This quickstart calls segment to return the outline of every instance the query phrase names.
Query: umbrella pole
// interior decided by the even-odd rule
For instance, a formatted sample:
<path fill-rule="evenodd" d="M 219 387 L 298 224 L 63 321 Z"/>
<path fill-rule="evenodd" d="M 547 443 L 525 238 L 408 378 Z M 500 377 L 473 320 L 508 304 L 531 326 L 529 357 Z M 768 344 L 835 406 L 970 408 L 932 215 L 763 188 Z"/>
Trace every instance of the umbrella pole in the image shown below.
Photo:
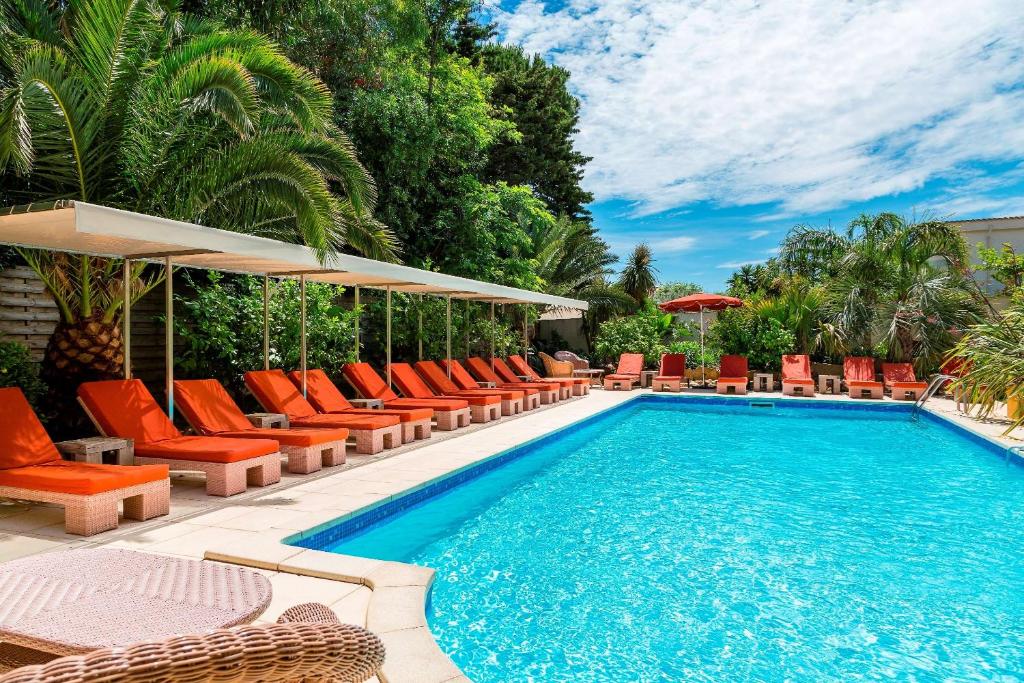
<path fill-rule="evenodd" d="M 702 305 L 700 308 L 701 344 L 702 382 L 702 388 L 706 388 L 705 363 L 705 354 L 704 331 L 704 308 Z"/>

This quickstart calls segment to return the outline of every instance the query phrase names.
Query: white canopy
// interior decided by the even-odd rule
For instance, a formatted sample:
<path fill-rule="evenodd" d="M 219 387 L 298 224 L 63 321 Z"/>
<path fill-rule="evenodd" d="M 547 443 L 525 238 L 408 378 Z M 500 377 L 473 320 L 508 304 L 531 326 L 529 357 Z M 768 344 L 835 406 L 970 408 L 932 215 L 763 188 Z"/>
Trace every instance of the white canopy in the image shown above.
<path fill-rule="evenodd" d="M 0 209 L 0 242 L 20 246 L 137 260 L 162 260 L 170 255 L 176 265 L 222 271 L 287 277 L 305 275 L 306 280 L 407 292 L 499 303 L 524 303 L 563 308 L 587 310 L 587 302 L 504 286 L 348 255 L 337 255 L 324 265 L 309 247 L 76 201 L 59 202 Z"/>

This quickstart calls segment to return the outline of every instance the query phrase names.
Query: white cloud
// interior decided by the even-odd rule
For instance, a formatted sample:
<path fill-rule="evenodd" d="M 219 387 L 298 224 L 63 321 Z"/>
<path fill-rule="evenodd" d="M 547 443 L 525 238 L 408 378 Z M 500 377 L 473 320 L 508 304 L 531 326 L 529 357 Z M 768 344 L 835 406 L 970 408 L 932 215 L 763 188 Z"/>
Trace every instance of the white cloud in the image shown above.
<path fill-rule="evenodd" d="M 685 236 L 674 237 L 659 239 L 650 241 L 649 244 L 654 253 L 678 253 L 692 250 L 698 243 L 697 238 Z"/>
<path fill-rule="evenodd" d="M 623 198 L 635 202 L 635 215 L 653 214 L 702 200 L 728 205 L 779 202 L 782 215 L 823 210 L 917 188 L 929 180 L 949 176 L 976 162 L 1016 160 L 1024 157 L 1024 30 L 1024 4 L 1018 0 L 891 0 L 842 4 L 831 0 L 778 0 L 769 4 L 723 0 L 570 0 L 563 9 L 547 13 L 542 0 L 525 0 L 510 11 L 492 10 L 506 39 L 546 55 L 572 72 L 572 84 L 583 101 L 578 148 L 594 158 L 587 170 L 586 185 L 600 199 Z"/>
<path fill-rule="evenodd" d="M 767 259 L 755 259 L 753 260 L 735 261 L 718 264 L 715 268 L 734 270 L 747 265 L 757 265 L 765 262 Z"/>
<path fill-rule="evenodd" d="M 771 230 L 756 230 L 748 233 L 747 235 L 750 240 L 755 240 L 760 239 L 767 236 L 771 234 Z"/>

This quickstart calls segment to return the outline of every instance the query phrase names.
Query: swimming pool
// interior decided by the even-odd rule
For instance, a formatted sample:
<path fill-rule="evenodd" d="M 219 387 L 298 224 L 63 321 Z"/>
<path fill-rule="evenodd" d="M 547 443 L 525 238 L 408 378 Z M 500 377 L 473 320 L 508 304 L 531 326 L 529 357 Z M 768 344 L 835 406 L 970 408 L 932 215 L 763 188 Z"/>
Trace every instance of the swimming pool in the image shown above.
<path fill-rule="evenodd" d="M 438 570 L 427 618 L 440 645 L 476 683 L 526 681 L 1024 680 L 1024 468 L 1007 464 L 990 446 L 933 418 L 911 421 L 906 410 L 859 404 L 841 410 L 822 402 L 779 402 L 758 408 L 745 401 L 647 397 L 508 455 L 506 464 L 361 529 L 358 519 L 310 536 L 302 545 L 339 552 L 422 564 Z"/>

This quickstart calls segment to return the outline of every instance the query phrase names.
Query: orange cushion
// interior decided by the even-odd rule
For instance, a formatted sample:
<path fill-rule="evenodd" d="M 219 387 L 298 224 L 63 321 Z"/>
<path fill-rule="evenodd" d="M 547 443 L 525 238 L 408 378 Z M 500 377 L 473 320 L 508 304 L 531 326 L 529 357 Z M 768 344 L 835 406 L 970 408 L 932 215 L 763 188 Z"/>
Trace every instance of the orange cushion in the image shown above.
<path fill-rule="evenodd" d="M 748 378 L 744 376 L 745 377 L 719 377 L 716 381 L 720 384 L 745 384 L 748 382 Z"/>
<path fill-rule="evenodd" d="M 431 399 L 399 398 L 387 401 L 384 405 L 389 408 L 421 408 L 428 409 L 432 411 L 447 412 L 464 409 L 468 407 L 468 403 L 463 399 L 438 397 Z"/>
<path fill-rule="evenodd" d="M 173 460 L 220 463 L 233 463 L 279 452 L 279 442 L 270 439 L 224 438 L 217 436 L 182 436 L 177 438 L 154 443 L 136 444 L 134 454 L 138 457 L 159 458 Z"/>
<path fill-rule="evenodd" d="M 639 381 L 639 375 L 623 374 L 611 374 L 609 375 L 605 375 L 603 379 L 624 380 L 630 380 Z"/>
<path fill-rule="evenodd" d="M 676 377 L 684 374 L 686 366 L 686 358 L 685 354 L 680 353 L 662 354 L 659 371 L 661 375 Z"/>
<path fill-rule="evenodd" d="M 452 359 L 450 362 L 446 361 L 441 361 L 442 366 L 444 366 L 446 370 L 450 369 L 451 380 L 460 388 L 465 390 L 481 388 L 477 381 L 458 360 Z"/>
<path fill-rule="evenodd" d="M 870 388 L 879 388 L 883 386 L 881 382 L 865 380 L 847 380 L 847 384 L 849 387 Z"/>
<path fill-rule="evenodd" d="M 849 384 L 850 380 L 857 381 L 864 381 L 873 382 L 875 377 L 875 362 L 873 358 L 869 357 L 844 357 L 843 369 L 844 377 Z"/>
<path fill-rule="evenodd" d="M 217 435 L 221 437 L 251 439 L 255 438 L 272 439 L 282 445 L 304 447 L 337 441 L 343 441 L 347 439 L 349 434 L 348 430 L 343 428 L 254 428 L 236 432 L 223 432 Z"/>
<path fill-rule="evenodd" d="M 684 378 L 680 375 L 661 375 L 653 377 L 654 381 L 668 381 L 681 380 Z"/>
<path fill-rule="evenodd" d="M 799 378 L 786 378 L 782 380 L 784 384 L 789 384 L 806 385 L 813 386 L 815 382 L 811 379 Z"/>
<path fill-rule="evenodd" d="M 227 431 L 240 431 L 252 429 L 252 425 L 218 380 L 175 380 L 174 385 L 176 405 L 185 416 L 190 425 L 201 434 L 212 435 Z"/>
<path fill-rule="evenodd" d="M 22 488 L 31 490 L 82 495 L 90 495 L 125 488 L 168 478 L 168 467 L 164 465 L 121 466 L 74 462 L 58 460 L 41 464 L 0 471 L 0 486 Z"/>
<path fill-rule="evenodd" d="M 748 361 L 746 357 L 738 355 L 725 355 L 720 358 L 720 375 L 731 378 L 746 378 L 749 370 Z"/>
<path fill-rule="evenodd" d="M 434 411 L 428 408 L 415 407 L 391 409 L 385 408 L 383 409 L 358 409 L 354 408 L 343 414 L 356 415 L 368 415 L 389 416 L 399 418 L 400 422 L 413 422 L 431 419 Z"/>
<path fill-rule="evenodd" d="M 526 382 L 520 379 L 502 359 L 498 358 L 493 359 L 494 372 L 505 381 L 505 386 L 513 385 L 517 388 L 530 387 L 545 391 L 556 391 L 562 386 L 561 382 L 557 380 L 537 382 Z"/>
<path fill-rule="evenodd" d="M 369 415 L 340 413 L 342 414 L 319 414 L 295 419 L 290 423 L 294 426 L 299 427 L 312 426 L 346 428 L 352 430 L 372 430 L 395 426 L 400 423 L 400 418 L 389 415 Z"/>
<path fill-rule="evenodd" d="M 83 383 L 78 389 L 78 395 L 105 435 L 133 439 L 137 445 L 177 438 L 182 436 L 153 398 L 150 392 L 140 380 L 113 380 Z"/>
<path fill-rule="evenodd" d="M 415 369 L 431 387 L 435 392 L 448 395 L 459 393 L 462 389 L 447 377 L 446 373 L 438 364 L 433 361 L 420 361 L 414 364 Z M 472 389 L 476 389 L 480 387 L 472 387 Z"/>
<path fill-rule="evenodd" d="M 804 380 L 811 381 L 811 372 L 809 355 L 782 355 L 782 371 L 781 373 L 783 381 L 791 381 L 795 383 L 804 383 L 796 380 Z"/>
<path fill-rule="evenodd" d="M 41 464 L 60 460 L 60 455 L 38 418 L 20 389 L 15 387 L 0 389 L 0 434 L 0 470 Z"/>
<path fill-rule="evenodd" d="M 623 353 L 620 357 L 618 365 L 616 370 L 617 374 L 635 375 L 639 375 L 643 368 L 644 358 L 642 354 L 628 353 Z"/>
<path fill-rule="evenodd" d="M 394 400 L 399 397 L 386 385 L 384 381 L 368 363 L 351 363 L 344 366 L 342 371 L 346 378 L 363 398 L 376 398 L 388 401 Z"/>
<path fill-rule="evenodd" d="M 247 388 L 251 391 L 258 401 L 267 411 L 287 415 L 290 420 L 314 415 L 318 412 L 297 390 L 282 370 L 278 369 L 246 372 L 243 378 Z"/>
<path fill-rule="evenodd" d="M 922 390 L 927 388 L 927 383 L 923 382 L 903 381 L 894 381 L 889 383 L 890 388 L 907 389 L 920 389 Z"/>
<path fill-rule="evenodd" d="M 307 389 L 306 398 L 319 412 L 324 413 L 342 412 L 353 407 L 337 387 L 322 369 L 307 370 L 306 377 L 306 385 Z M 302 373 L 298 371 L 292 371 L 288 375 L 294 386 L 301 391 L 302 381 Z"/>
<path fill-rule="evenodd" d="M 883 378 L 888 385 L 897 382 L 902 382 L 917 383 L 917 379 L 913 367 L 912 363 L 883 363 L 882 367 L 883 371 Z"/>
<path fill-rule="evenodd" d="M 464 361 L 469 370 L 481 381 L 497 383 L 509 380 L 504 380 L 498 377 L 485 360 L 479 357 L 470 357 Z"/>

